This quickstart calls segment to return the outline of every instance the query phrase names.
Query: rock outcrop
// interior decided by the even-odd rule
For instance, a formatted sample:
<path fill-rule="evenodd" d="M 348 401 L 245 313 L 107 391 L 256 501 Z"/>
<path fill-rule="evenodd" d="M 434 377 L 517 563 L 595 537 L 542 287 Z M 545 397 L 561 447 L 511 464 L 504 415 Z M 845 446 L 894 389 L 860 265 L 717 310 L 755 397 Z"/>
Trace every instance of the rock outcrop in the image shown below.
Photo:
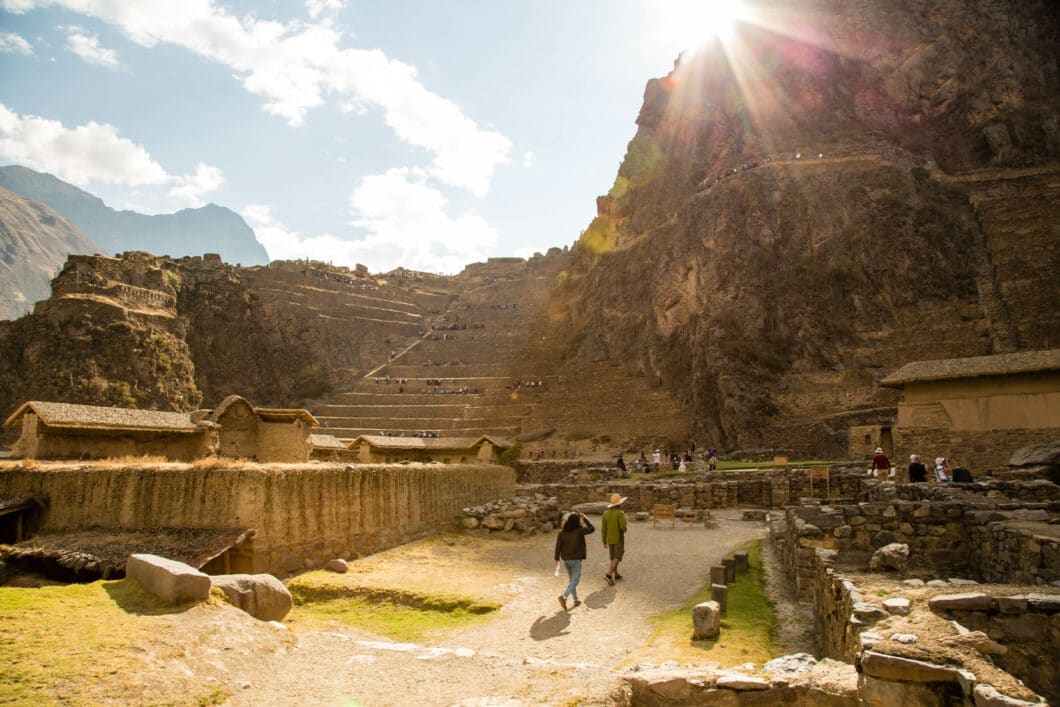
<path fill-rule="evenodd" d="M 799 6 L 798 31 L 783 37 L 748 23 L 733 38 L 682 58 L 668 77 L 648 82 L 637 129 L 610 193 L 598 200 L 598 215 L 580 238 L 564 297 L 582 357 L 612 359 L 663 383 L 689 407 L 693 438 L 731 448 L 783 448 L 798 453 L 835 454 L 845 450 L 842 428 L 891 420 L 897 395 L 874 384 L 905 361 L 1056 347 L 1060 321 L 1055 223 L 1060 222 L 1060 88 L 1057 69 L 1058 20 L 1044 3 L 915 3 L 894 1 L 851 6 L 820 2 Z"/>

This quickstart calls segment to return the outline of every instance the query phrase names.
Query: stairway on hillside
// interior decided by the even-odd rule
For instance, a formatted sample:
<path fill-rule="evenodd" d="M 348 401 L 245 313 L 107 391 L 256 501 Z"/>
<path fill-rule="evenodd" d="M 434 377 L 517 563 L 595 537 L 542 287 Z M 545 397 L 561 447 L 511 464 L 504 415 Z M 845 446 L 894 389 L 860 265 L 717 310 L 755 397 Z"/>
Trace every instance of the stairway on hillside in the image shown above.
<path fill-rule="evenodd" d="M 419 339 L 432 310 L 439 311 L 447 306 L 452 294 L 444 289 L 427 289 L 414 282 L 395 281 L 384 284 L 373 278 L 358 278 L 330 269 L 308 265 L 297 269 L 291 264 L 282 268 L 273 267 L 250 269 L 243 275 L 266 315 L 266 319 L 274 323 L 276 337 L 298 336 L 314 344 L 339 388 L 347 387 L 350 378 L 360 376 L 390 351 Z"/>
<path fill-rule="evenodd" d="M 326 432 L 347 440 L 362 434 L 392 433 L 404 436 L 429 431 L 446 437 L 494 434 L 513 439 L 528 437 L 527 445 L 549 458 L 572 457 L 592 450 L 609 453 L 653 447 L 672 439 L 674 446 L 687 443 L 687 417 L 664 389 L 612 362 L 587 362 L 569 354 L 570 329 L 566 319 L 549 316 L 553 293 L 561 270 L 568 264 L 565 256 L 530 260 L 496 263 L 487 271 L 470 268 L 456 280 L 462 289 L 447 309 L 432 317 L 427 335 L 370 374 L 352 383 L 350 389 L 330 396 L 312 411 Z"/>
<path fill-rule="evenodd" d="M 980 278 L 980 289 L 987 294 L 986 310 L 996 331 L 1000 332 L 999 351 L 1018 349 L 1046 349 L 1060 346 L 1060 336 L 1057 318 L 1060 307 L 1060 291 L 1053 285 L 1060 263 L 1060 170 L 1011 178 L 1000 177 L 969 185 L 984 237 L 991 272 Z"/>
<path fill-rule="evenodd" d="M 535 269 L 517 260 L 498 272 L 462 279 L 463 292 L 446 309 L 426 318 L 426 333 L 421 339 L 360 379 L 352 382 L 350 389 L 329 397 L 313 410 L 326 432 L 347 440 L 362 434 L 392 433 L 405 436 L 429 431 L 446 437 L 491 434 L 513 437 L 521 432 L 547 382 L 541 372 L 512 366 L 527 344 L 527 333 L 541 313 L 556 274 L 549 268 Z M 532 379 L 535 387 L 523 385 Z"/>

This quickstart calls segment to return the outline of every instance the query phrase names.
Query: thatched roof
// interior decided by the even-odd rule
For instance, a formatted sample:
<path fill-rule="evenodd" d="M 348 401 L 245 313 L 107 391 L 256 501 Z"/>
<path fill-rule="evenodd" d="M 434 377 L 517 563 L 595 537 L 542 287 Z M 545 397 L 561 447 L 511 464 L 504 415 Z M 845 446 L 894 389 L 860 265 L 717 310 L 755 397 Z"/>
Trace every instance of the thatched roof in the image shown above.
<path fill-rule="evenodd" d="M 191 414 L 184 412 L 169 412 L 51 402 L 29 401 L 20 406 L 5 422 L 4 426 L 11 427 L 19 424 L 22 416 L 28 412 L 36 414 L 44 424 L 51 428 L 93 430 L 151 431 L 161 431 L 173 433 L 195 433 L 202 429 L 201 425 L 192 421 Z"/>
<path fill-rule="evenodd" d="M 1060 349 L 1045 350 L 964 358 L 912 362 L 880 381 L 880 385 L 897 388 L 907 383 L 979 377 L 1021 374 L 1060 370 Z"/>
<path fill-rule="evenodd" d="M 136 553 L 149 553 L 186 563 L 198 569 L 231 547 L 239 545 L 256 531 L 242 528 L 163 528 L 134 530 L 98 528 L 66 534 L 39 536 L 12 546 L 0 546 L 7 557 L 16 561 L 53 561 L 75 573 L 83 572 L 104 577 L 123 577 L 128 555 Z"/>
<path fill-rule="evenodd" d="M 36 507 L 44 507 L 44 502 L 41 498 L 30 495 L 24 496 L 0 496 L 0 516 Z"/>
<path fill-rule="evenodd" d="M 315 449 L 329 449 L 344 450 L 348 447 L 342 441 L 332 435 L 322 434 L 309 434 L 309 443 Z"/>
<path fill-rule="evenodd" d="M 304 421 L 309 427 L 319 427 L 319 422 L 306 409 L 296 409 L 262 408 L 258 407 L 254 409 L 257 415 L 263 420 L 267 422 L 294 422 L 300 419 Z"/>
<path fill-rule="evenodd" d="M 294 422 L 299 419 L 303 420 L 311 427 L 318 427 L 319 423 L 306 409 L 300 409 L 262 408 L 253 406 L 248 400 L 241 396 L 232 394 L 226 397 L 214 410 L 209 413 L 209 420 L 216 422 L 235 404 L 240 404 L 246 407 L 261 420 L 268 422 Z"/>
<path fill-rule="evenodd" d="M 477 437 L 449 437 L 431 438 L 409 437 L 397 437 L 377 435 L 361 435 L 354 439 L 349 445 L 351 449 L 363 442 L 375 448 L 401 450 L 432 450 L 439 451 L 472 449 L 481 445 L 484 441 L 488 441 L 495 446 L 505 449 L 512 446 L 510 442 L 499 437 L 484 435 Z"/>

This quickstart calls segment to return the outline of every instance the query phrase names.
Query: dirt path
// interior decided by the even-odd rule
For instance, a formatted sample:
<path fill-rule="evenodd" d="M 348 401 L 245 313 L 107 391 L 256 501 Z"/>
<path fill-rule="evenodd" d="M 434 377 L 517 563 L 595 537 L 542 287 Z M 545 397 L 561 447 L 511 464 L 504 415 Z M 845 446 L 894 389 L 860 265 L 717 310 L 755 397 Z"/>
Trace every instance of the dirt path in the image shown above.
<path fill-rule="evenodd" d="M 631 523 L 622 571 L 626 579 L 613 588 L 605 583 L 606 555 L 596 536 L 592 536 L 579 594 L 584 604 L 576 610 L 561 612 L 557 599 L 567 581 L 551 574 L 554 534 L 510 542 L 456 537 L 424 541 L 366 558 L 350 565 L 357 584 L 457 592 L 490 599 L 504 604 L 498 615 L 485 624 L 455 631 L 421 645 L 396 643 L 337 624 L 325 630 L 298 632 L 291 646 L 248 663 L 229 683 L 239 686 L 228 704 L 382 705 L 419 703 L 444 705 L 610 704 L 621 687 L 616 671 L 637 662 L 664 662 L 668 657 L 645 647 L 652 632 L 648 616 L 676 608 L 703 585 L 713 564 L 745 542 L 765 536 L 764 524 L 740 521 L 738 512 L 732 509 L 718 517 L 720 528 L 708 530 L 700 526 L 652 529 L 648 523 Z"/>

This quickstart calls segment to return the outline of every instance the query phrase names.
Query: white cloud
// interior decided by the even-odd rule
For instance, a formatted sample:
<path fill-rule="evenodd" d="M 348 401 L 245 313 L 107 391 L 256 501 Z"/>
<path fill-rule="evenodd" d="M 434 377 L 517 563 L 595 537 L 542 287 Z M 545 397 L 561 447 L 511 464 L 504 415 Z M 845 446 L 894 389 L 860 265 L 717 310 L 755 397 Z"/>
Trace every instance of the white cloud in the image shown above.
<path fill-rule="evenodd" d="M 115 51 L 100 46 L 96 35 L 78 26 L 60 27 L 67 34 L 67 49 L 86 62 L 108 68 L 117 68 L 120 64 Z"/>
<path fill-rule="evenodd" d="M 219 187 L 224 180 L 216 167 L 199 164 L 194 175 L 171 175 L 153 159 L 144 147 L 120 136 L 115 126 L 93 122 L 71 128 L 65 127 L 61 122 L 33 115 L 19 115 L 0 103 L 0 160 L 10 161 L 53 174 L 82 188 L 94 182 L 132 187 L 170 187 L 168 196 L 180 205 L 200 205 L 202 195 Z"/>
<path fill-rule="evenodd" d="M 24 38 L 16 33 L 8 32 L 0 32 L 0 53 L 15 53 L 25 55 L 33 55 L 33 50 L 32 45 Z"/>
<path fill-rule="evenodd" d="M 272 259 L 312 258 L 352 267 L 357 263 L 363 263 L 376 273 L 400 266 L 431 272 L 457 272 L 467 263 L 485 258 L 497 241 L 496 231 L 480 218 L 472 214 L 464 214 L 454 218 L 446 213 L 447 200 L 439 191 L 427 185 L 423 171 L 397 167 L 384 173 L 363 178 L 351 195 L 350 202 L 354 217 L 350 224 L 363 230 L 365 235 L 357 239 L 346 239 L 331 234 L 307 235 L 290 229 L 275 217 L 267 205 L 249 205 L 241 211 Z"/>
<path fill-rule="evenodd" d="M 533 151 L 527 150 L 523 155 L 523 167 L 528 168 L 534 165 L 535 159 L 535 155 Z"/>
<path fill-rule="evenodd" d="M 306 0 L 306 6 L 309 16 L 314 19 L 325 13 L 333 13 L 342 9 L 347 5 L 346 0 Z"/>
<path fill-rule="evenodd" d="M 209 0 L 186 0 L 179 3 L 163 0 L 0 0 L 4 7 L 15 12 L 53 4 L 100 19 L 120 28 L 131 40 L 147 47 L 161 42 L 174 44 L 232 69 L 248 91 L 264 98 L 265 111 L 286 119 L 292 125 L 302 124 L 308 111 L 322 104 L 326 93 L 335 93 L 341 109 L 357 114 L 360 107 L 373 106 L 382 110 L 385 122 L 401 140 L 434 154 L 430 174 L 447 185 L 462 187 L 481 197 L 487 192 L 496 166 L 507 162 L 512 143 L 499 132 L 482 129 L 454 103 L 427 90 L 417 79 L 415 67 L 392 59 L 379 50 L 341 49 L 342 34 L 326 19 L 316 23 L 263 20 L 251 15 L 237 18 Z M 336 0 L 310 0 L 309 13 L 340 7 Z"/>
<path fill-rule="evenodd" d="M 204 202 L 203 196 L 216 190 L 221 187 L 225 180 L 220 170 L 214 166 L 198 163 L 194 175 L 177 176 L 173 178 L 175 185 L 168 191 L 167 196 L 176 203 L 191 207 L 201 206 Z"/>

